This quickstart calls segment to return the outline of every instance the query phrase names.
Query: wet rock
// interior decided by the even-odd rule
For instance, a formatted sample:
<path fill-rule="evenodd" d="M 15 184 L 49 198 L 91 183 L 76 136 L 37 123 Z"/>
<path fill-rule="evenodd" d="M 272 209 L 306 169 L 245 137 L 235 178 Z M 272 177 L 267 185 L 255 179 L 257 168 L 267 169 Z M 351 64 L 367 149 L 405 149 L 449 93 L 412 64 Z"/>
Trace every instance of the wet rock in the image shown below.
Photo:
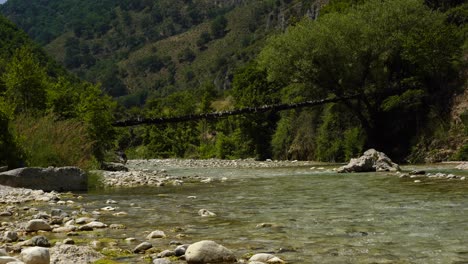
<path fill-rule="evenodd" d="M 145 238 L 150 239 L 158 238 L 162 238 L 166 237 L 166 236 L 164 232 L 159 230 L 157 230 L 152 232 Z"/>
<path fill-rule="evenodd" d="M 200 241 L 190 245 L 187 249 L 185 254 L 186 260 L 188 264 L 209 263 L 236 263 L 236 258 L 232 252 L 228 249 L 221 245 L 220 245 L 213 241 L 207 240 L 203 240 L 205 241 Z"/>
<path fill-rule="evenodd" d="M 108 227 L 111 229 L 126 229 L 126 226 L 122 224 L 112 224 Z"/>
<path fill-rule="evenodd" d="M 46 231 L 51 231 L 52 229 L 48 223 L 41 219 L 35 219 L 29 221 L 26 226 L 26 231 L 29 232 L 33 232 L 41 230 Z"/>
<path fill-rule="evenodd" d="M 159 258 L 164 258 L 168 257 L 175 256 L 175 252 L 170 250 L 165 250 L 161 252 L 156 256 Z"/>
<path fill-rule="evenodd" d="M 133 250 L 134 253 L 143 253 L 147 250 L 153 247 L 151 243 L 147 242 L 142 242 L 142 243 L 135 247 Z"/>
<path fill-rule="evenodd" d="M 174 249 L 175 256 L 180 256 L 185 255 L 186 251 L 189 246 L 189 244 L 183 244 L 185 245 L 181 245 L 177 246 L 175 250 Z"/>
<path fill-rule="evenodd" d="M 199 215 L 203 217 L 212 217 L 216 216 L 216 214 L 206 209 L 200 209 L 198 212 Z"/>
<path fill-rule="evenodd" d="M 77 263 L 75 264 L 84 263 L 93 263 L 98 260 L 104 257 L 103 255 L 88 246 L 81 246 L 61 244 L 55 246 L 50 249 L 50 253 L 51 257 L 50 256 L 51 263 L 57 263 L 55 264 L 64 263 Z"/>
<path fill-rule="evenodd" d="M 272 263 L 285 263 L 284 261 L 274 255 L 265 253 L 254 254 L 249 260 L 249 264 L 251 262 Z"/>
<path fill-rule="evenodd" d="M 376 151 L 375 149 L 368 149 L 361 157 L 352 159 L 348 164 L 337 169 L 337 172 L 341 173 L 358 172 L 386 171 L 400 171 L 398 164 L 392 162 L 384 153 Z"/>
<path fill-rule="evenodd" d="M 0 248 L 0 256 L 8 256 L 7 252 L 4 248 Z"/>
<path fill-rule="evenodd" d="M 7 231 L 4 233 L 3 240 L 3 241 L 8 242 L 16 242 L 18 240 L 18 236 L 17 232 L 13 231 Z"/>
<path fill-rule="evenodd" d="M 426 173 L 425 171 L 419 170 L 414 170 L 410 172 L 409 171 L 409 175 L 425 175 Z"/>
<path fill-rule="evenodd" d="M 49 264 L 50 262 L 50 256 L 49 249 L 41 247 L 29 247 L 31 248 L 26 248 L 22 250 L 20 255 L 20 259 L 27 264 Z"/>
<path fill-rule="evenodd" d="M 50 243 L 46 237 L 42 236 L 34 236 L 31 240 L 33 246 L 44 247 L 50 247 Z"/>
<path fill-rule="evenodd" d="M 92 231 L 94 230 L 91 226 L 85 225 L 78 227 L 78 231 Z"/>

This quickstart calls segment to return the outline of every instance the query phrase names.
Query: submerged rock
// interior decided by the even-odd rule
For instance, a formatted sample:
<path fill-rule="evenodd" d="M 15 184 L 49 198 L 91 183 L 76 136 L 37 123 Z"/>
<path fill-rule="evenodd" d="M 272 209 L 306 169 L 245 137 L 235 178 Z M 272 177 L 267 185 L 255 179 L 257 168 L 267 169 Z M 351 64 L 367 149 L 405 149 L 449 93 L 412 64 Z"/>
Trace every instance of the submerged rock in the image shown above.
<path fill-rule="evenodd" d="M 212 217 L 216 216 L 216 214 L 206 209 L 200 209 L 198 212 L 199 215 L 203 217 Z"/>
<path fill-rule="evenodd" d="M 228 249 L 221 245 L 220 245 L 213 241 L 207 240 L 203 240 L 190 245 L 187 249 L 185 254 L 186 260 L 188 264 L 218 263 L 236 263 L 236 258 L 232 252 Z"/>
<path fill-rule="evenodd" d="M 391 159 L 386 156 L 383 152 L 379 152 L 374 149 L 368 149 L 361 157 L 352 159 L 350 161 L 348 164 L 337 169 L 337 172 L 341 173 L 358 172 L 386 171 L 400 171 L 400 168 L 398 164 L 392 162 Z"/>

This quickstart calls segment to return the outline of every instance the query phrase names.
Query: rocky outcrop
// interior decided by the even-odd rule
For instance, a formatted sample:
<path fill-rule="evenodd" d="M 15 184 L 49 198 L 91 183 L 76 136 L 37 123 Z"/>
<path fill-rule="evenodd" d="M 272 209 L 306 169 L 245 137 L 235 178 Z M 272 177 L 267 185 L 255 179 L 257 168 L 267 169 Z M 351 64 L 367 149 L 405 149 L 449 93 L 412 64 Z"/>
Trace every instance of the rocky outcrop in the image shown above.
<path fill-rule="evenodd" d="M 190 245 L 187 249 L 185 254 L 186 260 L 188 264 L 218 263 L 236 263 L 236 258 L 232 252 L 228 249 L 221 245 L 220 245 L 213 241 L 208 240 L 204 240 Z"/>
<path fill-rule="evenodd" d="M 348 164 L 337 169 L 337 172 L 342 173 L 356 172 L 391 171 L 400 171 L 399 165 L 391 161 L 391 159 L 386 156 L 383 152 L 376 151 L 375 149 L 368 149 L 361 157 L 352 159 L 350 161 Z"/>
<path fill-rule="evenodd" d="M 0 184 L 13 187 L 18 187 L 34 189 L 38 189 L 46 191 L 83 191 L 87 190 L 87 176 L 84 171 L 76 167 L 59 167 L 57 168 L 53 167 L 45 168 L 32 167 L 28 168 L 20 168 L 0 173 Z"/>

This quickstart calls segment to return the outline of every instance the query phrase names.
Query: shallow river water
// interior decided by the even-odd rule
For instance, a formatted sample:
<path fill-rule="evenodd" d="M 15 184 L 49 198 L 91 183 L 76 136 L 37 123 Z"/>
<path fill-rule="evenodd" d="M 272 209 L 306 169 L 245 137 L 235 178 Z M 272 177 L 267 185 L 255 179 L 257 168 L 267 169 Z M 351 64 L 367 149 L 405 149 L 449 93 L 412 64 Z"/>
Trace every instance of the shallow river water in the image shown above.
<path fill-rule="evenodd" d="M 219 168 L 187 169 L 174 169 L 167 171 L 172 175 L 197 175 L 215 179 L 210 183 L 187 183 L 181 186 L 168 186 L 157 188 L 116 189 L 86 194 L 87 208 L 99 208 L 107 205 L 102 202 L 108 199 L 118 200 L 117 211 L 125 211 L 129 215 L 116 217 L 106 213 L 101 216 L 99 221 L 125 224 L 128 228 L 120 231 L 108 230 L 101 235 L 117 239 L 120 246 L 130 249 L 144 240 L 148 231 L 163 230 L 168 238 L 152 241 L 154 246 L 162 250 L 172 248 L 168 243 L 175 240 L 186 244 L 206 239 L 215 241 L 234 251 L 238 257 L 252 253 L 271 252 L 290 263 L 468 263 L 468 180 L 431 180 L 423 179 L 421 183 L 415 183 L 413 179 L 402 179 L 382 173 L 337 174 L 327 170 L 312 170 L 308 167 L 290 168 L 236 169 Z M 198 210 L 203 208 L 214 212 L 218 216 L 206 218 L 198 216 Z M 423 168 L 429 172 L 454 172 L 442 167 Z M 123 241 L 127 237 L 134 237 L 139 240 L 130 244 Z M 270 223 L 272 227 L 256 227 L 262 223 Z M 226 177 L 228 181 L 220 182 L 221 177 Z M 464 176 L 459 170 L 456 175 Z"/>

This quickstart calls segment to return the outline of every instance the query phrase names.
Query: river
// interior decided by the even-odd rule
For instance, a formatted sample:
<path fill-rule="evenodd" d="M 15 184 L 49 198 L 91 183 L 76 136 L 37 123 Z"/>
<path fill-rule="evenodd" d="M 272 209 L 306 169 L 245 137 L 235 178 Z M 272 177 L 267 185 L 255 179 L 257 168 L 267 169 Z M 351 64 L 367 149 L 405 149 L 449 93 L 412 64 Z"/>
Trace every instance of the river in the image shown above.
<path fill-rule="evenodd" d="M 100 208 L 106 206 L 103 202 L 109 199 L 117 201 L 117 211 L 124 211 L 129 215 L 116 217 L 105 213 L 98 218 L 104 222 L 121 223 L 129 227 L 124 230 L 104 230 L 102 236 L 115 239 L 120 247 L 131 249 L 144 240 L 149 231 L 163 230 L 168 237 L 152 241 L 155 247 L 162 250 L 171 248 L 170 241 L 190 243 L 206 239 L 213 240 L 232 250 L 240 257 L 255 253 L 270 252 L 291 263 L 468 263 L 468 181 L 454 180 L 434 180 L 424 179 L 418 184 L 412 179 L 403 179 L 384 173 L 366 173 L 338 174 L 326 169 L 312 170 L 308 167 L 290 167 L 286 168 L 175 168 L 167 170 L 170 175 L 211 177 L 213 181 L 209 183 L 186 183 L 180 186 L 166 186 L 158 188 L 140 188 L 100 190 L 86 194 L 87 208 Z M 436 172 L 455 173 L 462 176 L 467 172 L 451 170 L 445 165 L 427 167 L 404 167 L 404 170 L 419 169 Z M 215 213 L 217 217 L 200 217 L 197 212 L 201 209 L 207 209 Z M 129 243 L 124 241 L 128 237 L 136 237 L 137 241 Z M 134 259 L 121 259 L 122 263 L 138 261 Z"/>

